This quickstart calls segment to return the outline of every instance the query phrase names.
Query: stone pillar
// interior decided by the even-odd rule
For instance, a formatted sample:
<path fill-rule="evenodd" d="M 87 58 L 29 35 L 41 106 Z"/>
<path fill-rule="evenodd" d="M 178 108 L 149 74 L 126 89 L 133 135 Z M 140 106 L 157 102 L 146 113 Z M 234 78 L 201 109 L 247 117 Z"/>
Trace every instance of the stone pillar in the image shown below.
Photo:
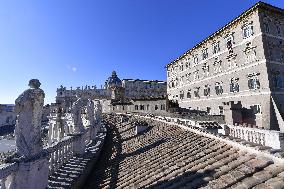
<path fill-rule="evenodd" d="M 260 112 L 259 114 L 255 114 L 255 120 L 257 128 L 258 128 L 262 129 L 263 127 L 262 128 L 263 118 L 262 120 L 263 116 Z"/>
<path fill-rule="evenodd" d="M 241 110 L 242 106 L 240 101 L 236 104 L 235 105 L 233 101 L 229 101 L 231 102 L 225 102 L 223 103 L 224 107 L 224 112 L 225 120 L 226 124 L 233 125 L 234 125 L 234 122 L 242 123 L 242 119 Z"/>

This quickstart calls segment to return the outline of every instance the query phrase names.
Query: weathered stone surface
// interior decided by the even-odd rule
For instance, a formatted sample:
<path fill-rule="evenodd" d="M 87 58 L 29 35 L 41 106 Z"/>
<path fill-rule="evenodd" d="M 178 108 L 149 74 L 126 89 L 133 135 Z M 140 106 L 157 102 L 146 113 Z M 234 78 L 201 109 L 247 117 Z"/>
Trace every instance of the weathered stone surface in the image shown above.
<path fill-rule="evenodd" d="M 16 99 L 15 104 L 15 112 L 18 114 L 16 123 L 15 134 L 17 151 L 20 156 L 31 157 L 36 155 L 41 152 L 42 148 L 41 129 L 42 109 L 43 111 L 44 99 L 45 95 L 42 89 L 40 89 L 40 82 L 35 79 L 29 81 L 30 89 L 25 91 Z"/>

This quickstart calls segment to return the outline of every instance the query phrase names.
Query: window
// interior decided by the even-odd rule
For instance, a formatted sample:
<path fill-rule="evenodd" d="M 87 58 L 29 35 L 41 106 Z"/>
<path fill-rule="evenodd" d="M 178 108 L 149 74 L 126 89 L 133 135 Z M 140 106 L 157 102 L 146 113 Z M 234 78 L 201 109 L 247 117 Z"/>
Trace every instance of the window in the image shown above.
<path fill-rule="evenodd" d="M 204 63 L 204 65 L 202 67 L 203 72 L 204 76 L 208 76 L 209 74 L 209 65 L 206 63 Z"/>
<path fill-rule="evenodd" d="M 260 88 L 260 84 L 259 79 L 258 77 L 259 73 L 251 73 L 253 74 L 248 74 L 248 85 L 249 89 L 256 90 L 254 89 L 258 89 Z"/>
<path fill-rule="evenodd" d="M 214 69 L 214 73 L 216 73 L 221 72 L 221 63 L 222 61 L 218 59 L 220 58 L 216 57 L 214 63 L 213 62 Z"/>
<path fill-rule="evenodd" d="M 199 75 L 198 74 L 199 70 L 195 70 L 193 73 L 193 79 L 195 80 L 199 79 Z"/>
<path fill-rule="evenodd" d="M 223 92 L 222 84 L 218 82 L 216 82 L 215 85 L 215 91 L 217 95 L 221 95 Z"/>
<path fill-rule="evenodd" d="M 185 74 L 186 82 L 190 82 L 190 77 L 191 73 L 187 73 Z"/>
<path fill-rule="evenodd" d="M 239 83 L 238 85 L 239 78 L 232 78 L 230 81 L 230 92 L 239 92 Z"/>
<path fill-rule="evenodd" d="M 165 110 L 165 105 L 163 103 L 161 106 L 161 110 Z"/>
<path fill-rule="evenodd" d="M 194 95 L 196 98 L 200 98 L 199 91 L 200 87 L 196 87 L 194 91 Z"/>
<path fill-rule="evenodd" d="M 272 73 L 273 77 L 273 81 L 274 87 L 275 89 L 279 89 L 283 88 L 284 80 L 283 73 L 282 75 L 279 71 L 275 71 L 277 72 Z"/>
<path fill-rule="evenodd" d="M 253 27 L 252 23 L 248 24 L 245 24 L 243 27 L 243 37 L 246 38 L 251 37 L 253 34 Z"/>
<path fill-rule="evenodd" d="M 147 104 L 146 109 L 147 110 L 149 110 L 149 106 L 151 105 Z"/>
<path fill-rule="evenodd" d="M 229 51 L 232 50 L 234 42 L 234 39 L 233 34 L 230 34 L 225 37 L 226 42 L 226 46 Z"/>
<path fill-rule="evenodd" d="M 209 57 L 208 56 L 207 48 L 204 48 L 202 51 L 202 58 L 203 60 Z"/>
<path fill-rule="evenodd" d="M 219 106 L 219 110 L 221 116 L 222 115 L 224 114 L 224 110 L 223 106 Z"/>
<path fill-rule="evenodd" d="M 281 27 L 278 25 L 276 25 L 277 35 L 280 36 L 281 34 Z"/>
<path fill-rule="evenodd" d="M 194 54 L 193 59 L 194 64 L 198 64 L 198 57 L 199 56 L 195 55 Z"/>
<path fill-rule="evenodd" d="M 184 99 L 184 91 L 180 91 L 180 99 Z"/>
<path fill-rule="evenodd" d="M 210 107 L 206 107 L 208 108 L 206 109 L 208 114 L 212 113 L 211 112 L 211 108 Z"/>
<path fill-rule="evenodd" d="M 135 105 L 135 110 L 138 110 L 139 109 L 138 105 Z"/>
<path fill-rule="evenodd" d="M 144 105 L 140 105 L 140 110 L 144 110 Z"/>
<path fill-rule="evenodd" d="M 187 98 L 191 98 L 191 90 L 189 89 L 187 93 Z"/>
<path fill-rule="evenodd" d="M 252 109 L 254 114 L 261 114 L 261 105 L 254 105 L 250 107 L 252 108 L 250 109 Z"/>
<path fill-rule="evenodd" d="M 210 86 L 209 85 L 205 85 L 204 90 L 204 96 L 209 96 L 210 94 Z"/>
<path fill-rule="evenodd" d="M 184 68 L 183 63 L 181 63 L 179 67 L 181 72 L 182 70 L 183 72 Z"/>
<path fill-rule="evenodd" d="M 216 54 L 221 51 L 220 50 L 219 42 L 217 42 L 212 45 L 213 49 L 213 54 Z"/>
<path fill-rule="evenodd" d="M 185 60 L 185 67 L 188 68 L 190 67 L 190 58 L 188 56 Z"/>
<path fill-rule="evenodd" d="M 264 24 L 264 29 L 265 33 L 269 33 L 270 31 L 270 29 L 268 23 L 264 23 L 263 26 Z"/>
<path fill-rule="evenodd" d="M 174 89 L 175 85 L 174 81 L 171 81 L 171 87 L 173 87 Z"/>
<path fill-rule="evenodd" d="M 158 110 L 159 109 L 158 105 L 155 105 L 155 110 Z"/>

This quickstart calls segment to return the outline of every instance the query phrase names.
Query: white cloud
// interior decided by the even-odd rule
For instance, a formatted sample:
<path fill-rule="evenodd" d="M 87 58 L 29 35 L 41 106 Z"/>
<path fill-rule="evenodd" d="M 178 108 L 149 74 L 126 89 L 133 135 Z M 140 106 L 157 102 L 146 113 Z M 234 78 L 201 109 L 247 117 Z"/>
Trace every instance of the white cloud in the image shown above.
<path fill-rule="evenodd" d="M 68 65 L 67 68 L 67 69 L 72 71 L 75 72 L 77 71 L 77 67 L 72 66 Z"/>

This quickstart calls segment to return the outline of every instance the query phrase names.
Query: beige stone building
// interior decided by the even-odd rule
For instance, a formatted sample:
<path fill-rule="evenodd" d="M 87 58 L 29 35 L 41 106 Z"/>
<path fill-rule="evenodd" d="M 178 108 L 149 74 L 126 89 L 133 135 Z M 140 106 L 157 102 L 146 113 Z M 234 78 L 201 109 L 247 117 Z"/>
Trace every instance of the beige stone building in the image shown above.
<path fill-rule="evenodd" d="M 167 93 L 167 84 L 165 81 L 151 80 L 130 79 L 129 79 L 123 79 L 122 82 L 122 87 L 125 88 L 125 94 L 128 98 L 132 98 L 132 99 L 148 97 L 154 98 L 158 98 L 165 97 Z"/>
<path fill-rule="evenodd" d="M 284 10 L 261 2 L 259 2 L 244 12 L 235 19 L 199 43 L 166 66 L 167 72 L 167 91 L 169 100 L 179 103 L 179 106 L 183 108 L 204 110 L 211 114 L 224 114 L 228 124 L 250 124 L 260 128 L 276 130 L 283 130 L 284 95 Z"/>

